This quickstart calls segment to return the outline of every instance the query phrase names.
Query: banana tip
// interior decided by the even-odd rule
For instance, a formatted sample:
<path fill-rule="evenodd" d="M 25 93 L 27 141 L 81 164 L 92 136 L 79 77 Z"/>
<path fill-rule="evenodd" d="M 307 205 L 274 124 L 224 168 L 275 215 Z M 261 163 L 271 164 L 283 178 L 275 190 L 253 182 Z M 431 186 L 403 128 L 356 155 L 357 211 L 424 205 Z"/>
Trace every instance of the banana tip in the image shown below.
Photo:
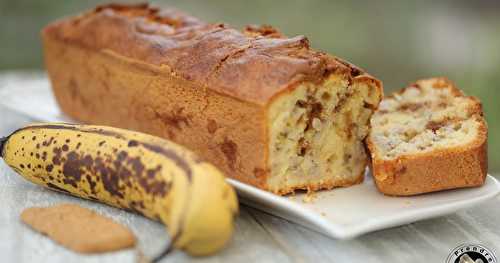
<path fill-rule="evenodd" d="M 0 157 L 4 156 L 3 155 L 3 151 L 4 145 L 8 138 L 9 137 L 1 137 L 0 140 Z"/>

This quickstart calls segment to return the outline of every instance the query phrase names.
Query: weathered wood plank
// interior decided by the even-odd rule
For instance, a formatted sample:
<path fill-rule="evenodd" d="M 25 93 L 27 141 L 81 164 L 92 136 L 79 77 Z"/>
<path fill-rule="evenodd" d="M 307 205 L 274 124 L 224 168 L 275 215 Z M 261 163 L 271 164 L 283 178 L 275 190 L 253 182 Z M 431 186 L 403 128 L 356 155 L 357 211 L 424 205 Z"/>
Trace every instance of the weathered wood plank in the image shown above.
<path fill-rule="evenodd" d="M 262 226 L 258 224 L 248 210 L 248 208 L 243 206 L 241 209 L 240 214 L 236 222 L 235 235 L 234 233 L 233 239 L 227 248 L 222 252 L 211 257 L 194 259 L 189 257 L 185 254 L 177 251 L 172 257 L 172 261 L 183 261 L 206 262 L 214 263 L 217 262 L 294 262 L 292 255 L 288 255 L 282 248 L 279 243 L 274 240 L 266 231 Z M 169 262 L 167 259 L 165 262 Z"/>
<path fill-rule="evenodd" d="M 500 251 L 500 229 L 498 225 L 500 214 L 499 199 L 495 199 L 477 207 L 444 217 L 426 220 L 408 225 L 380 231 L 368 234 L 352 240 L 343 241 L 335 240 L 305 228 L 256 210 L 252 212 L 260 223 L 267 229 L 274 239 L 284 243 L 288 251 L 292 250 L 298 258 L 307 258 L 313 261 L 363 262 L 443 262 L 452 249 L 463 243 L 480 243 L 496 251 Z"/>

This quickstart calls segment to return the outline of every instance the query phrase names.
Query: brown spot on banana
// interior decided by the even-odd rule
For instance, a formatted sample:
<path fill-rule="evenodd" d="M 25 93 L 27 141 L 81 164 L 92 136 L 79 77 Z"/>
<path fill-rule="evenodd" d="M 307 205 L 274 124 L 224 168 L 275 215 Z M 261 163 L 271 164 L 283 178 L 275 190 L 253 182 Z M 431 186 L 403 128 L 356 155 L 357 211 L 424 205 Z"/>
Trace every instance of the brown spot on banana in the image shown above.
<path fill-rule="evenodd" d="M 222 174 L 214 167 L 182 147 L 168 141 L 145 134 L 107 127 L 97 126 L 62 124 L 42 124 L 29 126 L 18 130 L 0 142 L 0 152 L 7 164 L 28 180 L 55 190 L 88 199 L 102 202 L 136 212 L 167 224 L 170 234 L 175 236 L 174 246 L 185 250 L 194 255 L 203 255 L 212 253 L 223 247 L 232 233 L 233 219 L 238 210 L 237 199 L 233 189 L 226 183 Z M 29 164 L 32 169 L 21 169 Z"/>
<path fill-rule="evenodd" d="M 139 145 L 138 141 L 134 140 L 130 140 L 128 144 L 128 147 L 137 147 Z"/>
<path fill-rule="evenodd" d="M 191 180 L 192 172 L 189 164 L 182 158 L 176 153 L 174 151 L 152 144 L 142 142 L 140 145 L 147 149 L 151 151 L 162 155 L 174 161 L 185 173 L 189 180 Z"/>

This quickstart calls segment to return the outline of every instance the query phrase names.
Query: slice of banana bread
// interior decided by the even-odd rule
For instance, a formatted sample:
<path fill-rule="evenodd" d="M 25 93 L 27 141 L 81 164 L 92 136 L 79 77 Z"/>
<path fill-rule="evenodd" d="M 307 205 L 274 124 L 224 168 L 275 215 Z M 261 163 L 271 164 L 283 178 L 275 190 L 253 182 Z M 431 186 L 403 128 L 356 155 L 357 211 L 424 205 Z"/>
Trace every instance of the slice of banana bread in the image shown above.
<path fill-rule="evenodd" d="M 372 159 L 372 171 L 377 187 L 382 193 L 390 195 L 412 195 L 448 189 L 479 186 L 483 184 L 487 173 L 487 126 L 483 117 L 482 106 L 478 99 L 474 97 L 466 96 L 448 80 L 443 78 L 433 78 L 418 81 L 414 84 L 384 99 L 371 120 L 372 129 L 367 139 L 367 143 Z"/>

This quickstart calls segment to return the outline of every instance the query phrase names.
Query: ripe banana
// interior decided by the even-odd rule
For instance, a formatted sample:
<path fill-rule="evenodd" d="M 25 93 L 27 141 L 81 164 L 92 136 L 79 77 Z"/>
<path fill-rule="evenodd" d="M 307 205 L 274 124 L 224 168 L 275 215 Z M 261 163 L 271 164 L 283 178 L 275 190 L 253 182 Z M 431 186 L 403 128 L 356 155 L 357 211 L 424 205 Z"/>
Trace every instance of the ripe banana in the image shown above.
<path fill-rule="evenodd" d="M 149 218 L 158 220 L 167 225 L 175 248 L 182 249 L 192 255 L 200 256 L 213 253 L 221 249 L 230 238 L 233 230 L 233 218 L 238 210 L 237 197 L 232 187 L 226 183 L 220 171 L 210 164 L 201 160 L 191 152 L 176 144 L 150 135 L 110 127 L 56 123 L 34 124 L 20 129 L 0 141 L 0 155 L 8 165 L 29 181 L 58 191 L 137 212 Z"/>

